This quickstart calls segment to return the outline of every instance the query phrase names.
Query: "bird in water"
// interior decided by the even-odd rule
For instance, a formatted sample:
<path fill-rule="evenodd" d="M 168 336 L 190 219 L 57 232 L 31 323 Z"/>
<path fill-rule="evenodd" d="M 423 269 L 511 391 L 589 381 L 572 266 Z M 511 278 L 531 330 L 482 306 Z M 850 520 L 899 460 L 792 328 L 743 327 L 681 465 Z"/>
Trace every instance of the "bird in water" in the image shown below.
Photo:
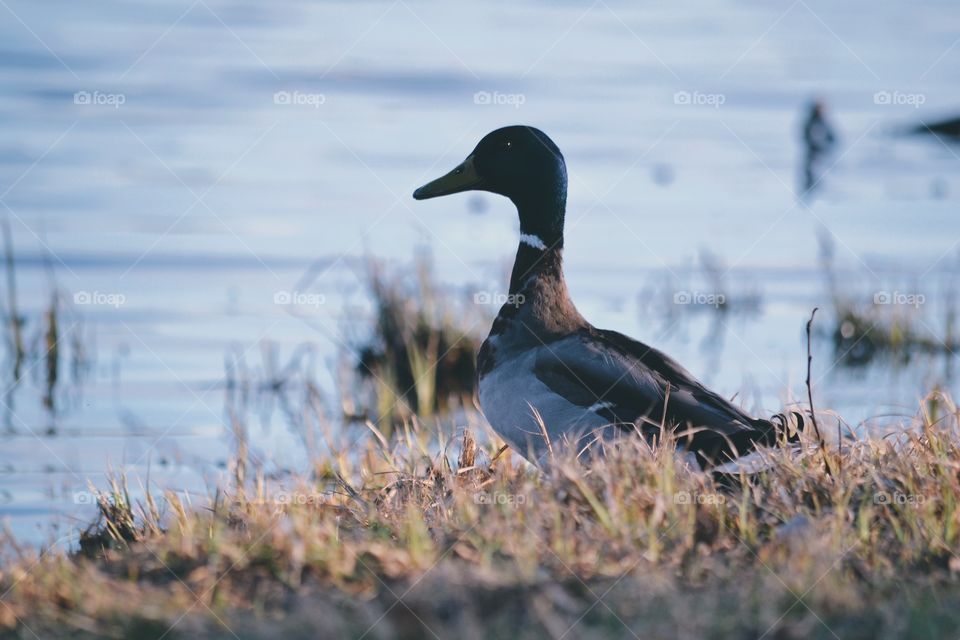
<path fill-rule="evenodd" d="M 836 135 L 832 126 L 826 116 L 826 108 L 825 103 L 819 100 L 814 100 L 809 105 L 802 129 L 802 138 L 804 150 L 803 163 L 803 193 L 808 194 L 816 188 L 823 176 L 823 162 L 837 144 Z"/>
<path fill-rule="evenodd" d="M 931 123 L 922 122 L 920 125 L 917 125 L 910 129 L 910 133 L 921 134 L 932 134 L 939 137 L 945 138 L 949 141 L 956 142 L 960 139 L 960 116 L 951 118 Z"/>
<path fill-rule="evenodd" d="M 544 466 L 560 443 L 582 451 L 597 440 L 636 431 L 650 442 L 661 436 L 662 427 L 673 428 L 681 443 L 705 466 L 725 463 L 761 445 L 773 445 L 786 438 L 792 423 L 781 413 L 769 420 L 754 418 L 703 385 L 668 355 L 620 333 L 594 327 L 580 314 L 571 299 L 563 272 L 564 223 L 567 191 L 567 170 L 561 151 L 544 132 L 529 126 L 508 126 L 487 134 L 465 160 L 449 173 L 417 189 L 412 196 L 419 200 L 478 190 L 506 196 L 516 205 L 520 222 L 520 235 L 508 296 L 480 350 L 477 365 L 479 401 L 483 414 L 496 432 L 511 447 L 532 462 Z M 803 421 L 798 414 L 795 427 Z"/>

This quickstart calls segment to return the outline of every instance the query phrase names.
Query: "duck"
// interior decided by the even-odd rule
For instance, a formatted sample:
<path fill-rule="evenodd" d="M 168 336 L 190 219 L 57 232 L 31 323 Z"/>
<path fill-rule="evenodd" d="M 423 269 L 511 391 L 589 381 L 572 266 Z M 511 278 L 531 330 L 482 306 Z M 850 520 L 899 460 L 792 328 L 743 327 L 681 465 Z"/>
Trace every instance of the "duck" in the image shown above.
<path fill-rule="evenodd" d="M 960 117 L 954 117 L 931 123 L 922 123 L 913 127 L 910 132 L 916 134 L 932 134 L 939 137 L 944 137 L 953 141 L 960 139 Z"/>
<path fill-rule="evenodd" d="M 560 149 L 544 132 L 532 126 L 517 125 L 500 128 L 484 136 L 464 161 L 446 174 L 414 190 L 413 197 L 418 201 L 470 191 L 483 191 L 507 197 L 517 208 L 520 226 L 519 242 L 509 282 L 509 293 L 479 351 L 476 370 L 479 406 L 486 420 L 504 442 L 533 464 L 547 468 L 561 445 L 581 456 L 597 443 L 629 433 L 638 434 L 653 444 L 669 427 L 702 468 L 728 463 L 759 447 L 797 440 L 800 416 L 791 422 L 788 415 L 778 414 L 769 419 L 757 419 L 705 386 L 667 354 L 621 333 L 594 327 L 579 313 L 570 296 L 563 269 L 564 226 L 568 185 L 566 163 Z"/>

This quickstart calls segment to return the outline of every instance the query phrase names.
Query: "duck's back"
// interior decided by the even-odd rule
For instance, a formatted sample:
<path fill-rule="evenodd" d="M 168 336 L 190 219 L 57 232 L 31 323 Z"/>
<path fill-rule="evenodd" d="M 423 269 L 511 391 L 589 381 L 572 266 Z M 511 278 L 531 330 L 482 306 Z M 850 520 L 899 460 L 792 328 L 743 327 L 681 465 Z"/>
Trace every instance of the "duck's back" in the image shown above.
<path fill-rule="evenodd" d="M 777 435 L 771 423 L 753 418 L 728 401 L 703 386 L 680 365 L 660 351 L 616 332 L 600 330 L 587 324 L 563 334 L 541 334 L 522 311 L 507 310 L 499 316 L 478 357 L 479 397 L 484 415 L 502 438 L 531 459 L 541 459 L 550 445 L 575 444 L 580 448 L 597 437 L 615 436 L 625 429 L 635 430 L 651 439 L 660 434 L 661 427 L 678 428 L 687 435 L 686 444 L 706 462 L 748 451 L 758 443 L 773 444 Z"/>

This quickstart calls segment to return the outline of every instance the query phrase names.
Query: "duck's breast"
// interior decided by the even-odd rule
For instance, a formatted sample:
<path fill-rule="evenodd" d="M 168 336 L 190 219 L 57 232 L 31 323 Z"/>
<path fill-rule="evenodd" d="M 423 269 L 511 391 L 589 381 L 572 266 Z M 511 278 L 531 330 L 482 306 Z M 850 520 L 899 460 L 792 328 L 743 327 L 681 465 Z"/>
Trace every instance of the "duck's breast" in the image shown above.
<path fill-rule="evenodd" d="M 609 427 L 609 422 L 588 408 L 570 402 L 552 390 L 537 377 L 535 367 L 540 351 L 549 347 L 530 348 L 509 358 L 498 357 L 496 337 L 491 337 L 485 342 L 481 352 L 481 372 L 479 382 L 479 400 L 484 416 L 500 437 L 519 453 L 534 462 L 540 462 L 551 446 L 556 450 L 573 445 L 582 447 L 595 431 Z"/>

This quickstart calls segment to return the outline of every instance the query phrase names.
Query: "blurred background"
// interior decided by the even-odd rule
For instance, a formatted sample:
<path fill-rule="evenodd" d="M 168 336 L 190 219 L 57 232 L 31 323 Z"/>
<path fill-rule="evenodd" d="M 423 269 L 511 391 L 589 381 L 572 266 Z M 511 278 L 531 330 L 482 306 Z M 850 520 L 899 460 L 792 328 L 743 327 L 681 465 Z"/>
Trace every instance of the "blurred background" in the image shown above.
<path fill-rule="evenodd" d="M 484 133 L 521 122 L 544 129 L 564 151 L 570 176 L 566 247 L 567 275 L 574 299 L 587 319 L 662 348 L 716 390 L 761 414 L 805 398 L 806 322 L 815 306 L 812 378 L 817 407 L 836 410 L 850 430 L 897 424 L 934 388 L 955 392 L 956 298 L 960 261 L 960 154 L 955 117 L 960 116 L 960 15 L 954 3 L 718 2 L 639 7 L 627 2 L 242 2 L 219 0 L 104 2 L 0 0 L 0 217 L 4 230 L 2 432 L 0 439 L 0 513 L 18 539 L 68 536 L 95 512 L 88 486 L 112 469 L 164 489 L 201 492 L 229 470 L 230 454 L 241 446 L 265 474 L 303 471 L 325 434 L 348 431 L 364 421 L 395 423 L 397 403 L 455 426 L 470 410 L 470 358 L 505 293 L 519 227 L 510 202 L 482 193 L 414 203 L 411 191 L 459 163 Z M 406 393 L 423 372 L 440 372 L 430 387 Z"/>

